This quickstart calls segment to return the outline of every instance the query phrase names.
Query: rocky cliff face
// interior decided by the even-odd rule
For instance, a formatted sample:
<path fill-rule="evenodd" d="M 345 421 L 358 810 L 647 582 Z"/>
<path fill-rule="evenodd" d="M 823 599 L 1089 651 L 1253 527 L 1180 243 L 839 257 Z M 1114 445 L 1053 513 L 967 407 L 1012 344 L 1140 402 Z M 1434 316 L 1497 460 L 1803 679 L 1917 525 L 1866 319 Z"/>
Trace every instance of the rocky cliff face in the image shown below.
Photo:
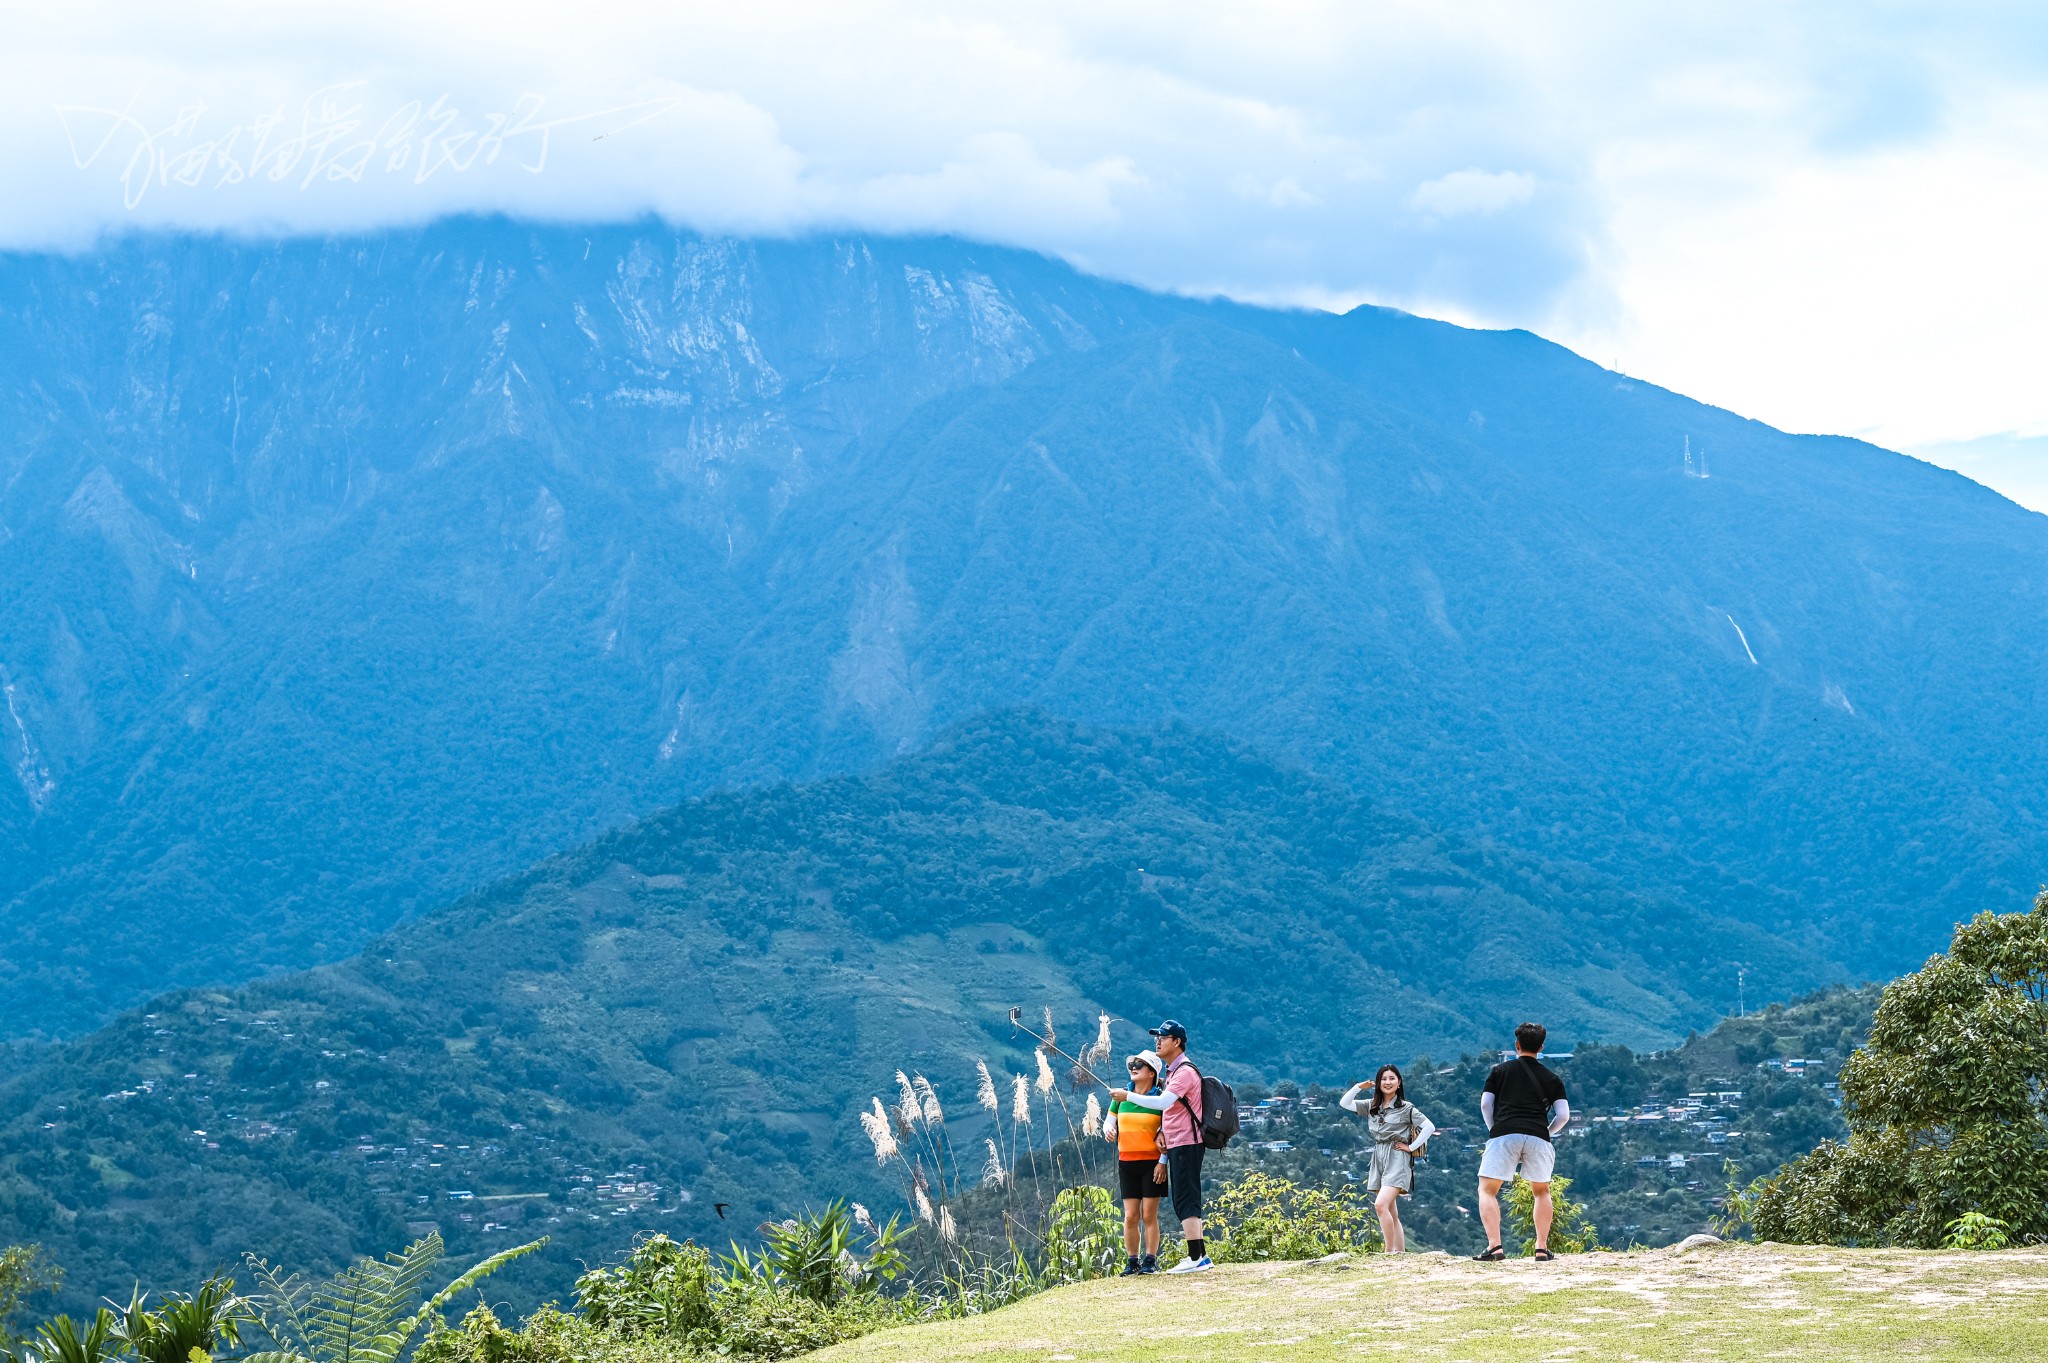
<path fill-rule="evenodd" d="M 1474 333 L 1371 310 L 1336 319 L 1155 298 L 1025 255 L 946 241 L 713 242 L 650 225 L 584 229 L 466 221 L 328 242 L 136 237 L 81 256 L 0 258 L 0 887 L 7 1030 L 71 1030 L 150 990 L 337 957 L 403 915 L 689 792 L 876 764 L 978 710 L 1027 702 L 1091 722 L 1195 721 L 1301 759 L 1440 823 L 1711 901 L 1853 972 L 1909 963 L 1960 913 L 2007 902 L 2041 876 L 2048 770 L 2039 679 L 2048 660 L 2048 523 L 1957 477 L 1855 443 L 1792 438 L 1609 374 L 1525 335 Z M 1687 475 L 1684 446 L 1710 451 L 1711 478 Z"/>

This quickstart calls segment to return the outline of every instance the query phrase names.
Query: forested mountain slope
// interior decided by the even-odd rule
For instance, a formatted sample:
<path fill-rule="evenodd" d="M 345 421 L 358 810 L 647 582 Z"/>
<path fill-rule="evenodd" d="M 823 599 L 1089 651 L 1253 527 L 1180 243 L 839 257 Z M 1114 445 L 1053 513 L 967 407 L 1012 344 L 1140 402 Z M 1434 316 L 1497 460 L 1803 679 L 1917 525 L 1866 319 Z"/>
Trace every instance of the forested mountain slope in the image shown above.
<path fill-rule="evenodd" d="M 1439 826 L 1568 861 L 1795 942 L 1796 974 L 1756 985 L 1782 995 L 1842 972 L 1888 974 L 1938 946 L 1953 919 L 2024 893 L 2047 866 L 2048 522 L 1954 475 L 1850 441 L 1792 437 L 1607 372 L 1523 333 L 1479 333 L 1368 308 L 1340 318 L 1155 297 L 1019 253 L 932 240 L 712 241 L 650 225 L 582 229 L 462 220 L 356 238 L 272 242 L 138 235 L 81 255 L 0 257 L 0 759 L 0 1024 L 15 1034 L 74 1032 L 155 991 L 341 958 L 399 919 L 631 817 L 701 791 L 873 767 L 974 713 L 1028 703 L 1090 723 L 1190 722 L 1286 755 Z M 1731 998 L 1732 967 L 1695 984 Z"/>
<path fill-rule="evenodd" d="M 380 938 L 360 958 L 227 991 L 172 992 L 86 1037 L 57 1044 L 0 1088 L 0 1241 L 39 1240 L 70 1270 L 77 1300 L 144 1282 L 180 1283 L 249 1249 L 299 1265 L 385 1250 L 431 1222 L 461 1255 L 547 1232 L 557 1243 L 516 1280 L 558 1295 L 572 1268 L 650 1227 L 713 1242 L 837 1194 L 895 1203 L 854 1118 L 899 1068 L 929 1074 L 949 1101 L 956 1147 L 975 1150 L 974 1061 L 1034 1073 L 1006 1014 L 1015 1005 L 1090 1040 L 1098 1007 L 1127 1019 L 1184 1018 L 1203 1065 L 1237 1077 L 1341 1083 L 1377 1059 L 1451 1054 L 1540 1015 L 1559 1039 L 1662 1043 L 1714 1015 L 1702 988 L 1731 959 L 1783 977 L 1816 967 L 1767 935 L 1690 903 L 1645 897 L 1592 872 L 1440 834 L 1319 778 L 1182 729 L 1147 735 L 1089 731 L 1028 711 L 974 722 L 872 775 L 708 797 L 627 827 Z M 1135 1020 L 1115 1029 L 1125 1047 L 1144 1039 Z"/>

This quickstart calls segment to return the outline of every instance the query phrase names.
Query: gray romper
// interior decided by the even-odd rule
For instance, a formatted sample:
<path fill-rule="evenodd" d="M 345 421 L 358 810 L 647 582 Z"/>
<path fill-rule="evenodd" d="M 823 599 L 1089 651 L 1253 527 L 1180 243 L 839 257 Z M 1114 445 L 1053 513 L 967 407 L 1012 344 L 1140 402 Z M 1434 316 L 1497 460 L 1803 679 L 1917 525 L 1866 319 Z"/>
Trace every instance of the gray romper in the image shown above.
<path fill-rule="evenodd" d="M 1405 1194 L 1413 1192 L 1413 1160 L 1411 1154 L 1396 1148 L 1397 1141 L 1411 1144 L 1424 1143 L 1435 1128 L 1413 1103 L 1404 1102 L 1398 1107 L 1383 1108 L 1379 1113 L 1367 1113 L 1368 1129 L 1374 1143 L 1367 1183 L 1368 1191 L 1377 1193 L 1381 1188 L 1390 1186 Z"/>

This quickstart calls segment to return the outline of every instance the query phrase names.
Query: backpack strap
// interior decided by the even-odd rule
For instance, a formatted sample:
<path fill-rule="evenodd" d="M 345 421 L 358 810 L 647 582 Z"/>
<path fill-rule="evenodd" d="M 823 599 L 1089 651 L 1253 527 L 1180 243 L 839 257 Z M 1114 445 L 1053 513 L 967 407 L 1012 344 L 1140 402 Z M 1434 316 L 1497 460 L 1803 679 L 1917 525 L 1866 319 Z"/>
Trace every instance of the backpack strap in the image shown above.
<path fill-rule="evenodd" d="M 1181 1105 L 1187 1108 L 1191 1123 L 1197 1128 L 1197 1135 L 1201 1134 L 1203 1119 L 1197 1116 L 1191 1104 L 1183 1094 L 1176 1098 Z M 1196 1073 L 1198 1081 L 1198 1087 L 1203 1078 L 1200 1071 L 1190 1062 L 1184 1062 L 1188 1068 Z"/>

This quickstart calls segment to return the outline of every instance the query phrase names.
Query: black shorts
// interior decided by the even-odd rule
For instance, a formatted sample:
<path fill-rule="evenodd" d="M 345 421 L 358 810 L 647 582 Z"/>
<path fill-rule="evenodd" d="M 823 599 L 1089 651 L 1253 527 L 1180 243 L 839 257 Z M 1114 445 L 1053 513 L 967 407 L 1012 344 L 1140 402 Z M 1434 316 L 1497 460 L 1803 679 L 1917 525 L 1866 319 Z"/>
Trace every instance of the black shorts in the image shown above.
<path fill-rule="evenodd" d="M 1118 1179 L 1121 1196 L 1124 1200 L 1161 1199 L 1168 1192 L 1165 1183 L 1154 1181 L 1158 1166 L 1156 1161 L 1148 1159 L 1119 1161 Z"/>
<path fill-rule="evenodd" d="M 1166 1155 L 1169 1168 L 1171 1205 L 1175 1216 L 1182 1221 L 1202 1216 L 1201 1171 L 1206 1148 L 1199 1144 L 1168 1148 Z"/>

